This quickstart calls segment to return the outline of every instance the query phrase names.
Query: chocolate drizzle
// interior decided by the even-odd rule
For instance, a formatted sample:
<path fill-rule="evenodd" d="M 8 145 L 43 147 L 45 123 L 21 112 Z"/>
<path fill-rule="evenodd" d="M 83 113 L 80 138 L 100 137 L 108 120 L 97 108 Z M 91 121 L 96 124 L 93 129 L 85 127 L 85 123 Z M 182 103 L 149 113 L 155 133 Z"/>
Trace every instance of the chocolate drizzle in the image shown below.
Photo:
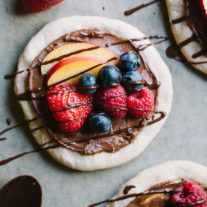
<path fill-rule="evenodd" d="M 123 191 L 123 192 L 125 195 L 128 194 L 131 189 L 136 188 L 136 186 L 132 185 L 128 185 L 130 186 L 126 186 Z"/>
<path fill-rule="evenodd" d="M 86 49 L 77 50 L 77 51 L 66 54 L 53 59 L 43 62 L 42 65 L 45 65 L 56 62 L 57 61 L 59 61 L 65 58 L 67 58 L 73 55 L 82 53 L 87 51 L 99 49 L 100 48 L 99 46 L 95 46 L 95 47 L 86 48 Z"/>
<path fill-rule="evenodd" d="M 5 129 L 0 132 L 0 136 L 7 132 L 8 131 L 12 130 L 12 129 L 20 127 L 25 125 L 33 121 L 37 120 L 37 118 L 33 118 L 33 119 L 26 121 L 23 122 L 19 124 L 9 127 Z"/>
<path fill-rule="evenodd" d="M 55 141 L 50 141 L 45 143 L 41 145 L 39 146 L 41 147 L 36 148 L 36 149 L 24 152 L 8 158 L 4 159 L 0 161 L 0 166 L 6 165 L 7 164 L 12 161 L 24 156 L 30 154 L 41 151 L 51 149 L 56 148 L 60 145 L 55 144 L 54 146 L 54 144 L 51 146 L 45 146 L 52 143 L 55 143 Z"/>
<path fill-rule="evenodd" d="M 26 175 L 22 175 L 22 176 L 17 177 L 8 182 L 0 191 L 0 206 L 3 207 L 15 207 L 13 206 L 20 207 L 41 207 L 42 199 L 42 191 L 41 187 L 39 183 L 34 177 Z"/>
<path fill-rule="evenodd" d="M 110 137 L 124 132 L 128 132 L 128 133 L 132 130 L 137 128 L 138 129 L 144 126 L 150 125 L 162 119 L 165 115 L 165 113 L 163 112 L 157 112 L 159 111 L 153 113 L 158 113 L 162 114 L 157 118 L 153 118 L 151 121 L 143 119 L 142 120 L 139 125 L 137 125 L 129 127 L 123 129 L 108 133 L 102 134 L 104 135 L 99 135 L 91 137 L 87 137 L 81 140 L 73 140 L 73 137 L 71 137 L 70 142 L 67 143 L 73 143 L 74 141 L 78 143 L 84 141 L 90 140 L 93 139 L 93 140 L 100 139 L 106 137 Z M 7 164 L 12 161 L 29 154 L 41 151 L 44 150 L 51 149 L 61 146 L 57 144 L 56 145 L 56 141 L 60 141 L 64 139 L 65 138 L 60 138 L 57 140 L 53 140 L 45 143 L 41 145 L 37 148 L 33 150 L 24 152 L 8 158 L 0 161 L 0 166 Z M 36 128 L 30 131 L 35 131 L 40 129 L 44 127 L 45 126 L 41 126 Z M 135 109 L 138 110 L 143 111 L 147 111 L 149 110 L 143 109 Z M 51 122 L 53 123 L 49 123 L 54 125 L 57 122 Z M 4 132 L 3 133 L 1 132 L 2 135 L 4 133 L 9 130 L 4 130 Z M 28 121 L 30 121 L 30 122 L 35 120 L 37 119 L 33 119 Z M 51 146 L 46 146 L 50 144 L 54 144 Z M 12 126 L 11 128 L 7 128 L 9 129 L 13 129 Z M 81 118 L 83 118 L 82 116 Z M 5 139 L 4 137 L 3 139 Z M 1 138 L 0 140 L 1 142 Z"/>
<path fill-rule="evenodd" d="M 136 7 L 126 11 L 124 13 L 125 16 L 128 16 L 134 13 L 135 12 L 140 10 L 157 2 L 161 0 L 154 0 L 150 2 L 145 4 L 142 4 Z"/>
<path fill-rule="evenodd" d="M 193 57 L 191 58 L 195 59 L 203 55 L 207 56 L 207 46 L 206 48 L 207 42 L 206 34 L 207 28 L 207 21 L 204 17 L 202 13 L 206 11 L 200 9 L 198 1 L 186 0 L 184 1 L 186 12 L 187 13 L 183 16 L 178 18 L 171 21 L 172 24 L 178 24 L 184 22 L 185 20 L 193 32 L 192 36 L 181 42 L 176 46 L 177 45 L 171 45 L 167 48 L 166 53 L 166 54 L 169 58 L 173 58 L 180 61 L 187 62 L 187 61 L 182 58 L 179 58 L 179 57 L 181 53 L 181 48 L 191 43 L 192 42 L 196 42 L 200 43 L 202 49 L 191 56 Z M 207 62 L 207 61 L 192 61 L 189 63 L 196 65 L 202 64 L 206 64 Z"/>
<path fill-rule="evenodd" d="M 7 139 L 5 137 L 1 137 L 0 140 L 1 141 L 3 141 Z"/>
<path fill-rule="evenodd" d="M 129 198 L 138 197 L 149 195 L 158 194 L 173 194 L 175 191 L 171 189 L 166 189 L 156 190 L 150 189 L 144 192 L 138 193 L 136 193 L 130 194 L 118 197 L 119 198 L 112 199 L 108 199 L 94 204 L 87 206 L 89 207 L 93 207 L 106 203 L 113 203 L 119 201 L 124 200 Z"/>
<path fill-rule="evenodd" d="M 149 35 L 151 36 L 140 38 L 136 38 L 118 41 L 113 43 L 108 43 L 103 46 L 106 47 L 111 47 L 116 45 L 127 44 L 125 43 L 133 44 L 133 42 L 135 42 L 149 39 L 150 40 L 157 39 L 161 39 L 161 41 L 153 43 L 140 45 L 136 48 L 135 49 L 139 51 L 143 51 L 144 50 L 150 46 L 155 44 L 159 44 L 169 39 L 166 37 L 155 35 Z M 75 51 L 50 60 L 43 62 L 39 61 L 37 65 L 36 66 L 46 65 L 54 62 L 59 61 L 67 57 L 69 57 L 76 54 L 82 53 L 88 51 L 95 50 L 101 48 L 98 46 L 94 46 L 96 47 L 91 47 Z M 20 74 L 27 71 L 28 73 L 30 70 L 34 70 L 39 68 L 37 67 L 33 67 L 25 70 L 22 70 L 12 74 L 9 74 L 5 75 L 5 79 L 12 79 L 16 77 L 16 75 Z M 68 38 L 65 38 L 67 41 L 80 42 L 80 40 L 75 39 L 67 37 Z M 116 59 L 115 57 L 114 59 L 112 59 L 105 62 L 107 63 Z M 99 38 L 103 37 L 99 35 Z M 55 46 L 57 46 L 56 43 Z M 50 51 L 51 53 L 51 48 Z M 104 64 L 103 62 L 102 64 Z M 23 93 L 22 95 L 24 95 Z"/>

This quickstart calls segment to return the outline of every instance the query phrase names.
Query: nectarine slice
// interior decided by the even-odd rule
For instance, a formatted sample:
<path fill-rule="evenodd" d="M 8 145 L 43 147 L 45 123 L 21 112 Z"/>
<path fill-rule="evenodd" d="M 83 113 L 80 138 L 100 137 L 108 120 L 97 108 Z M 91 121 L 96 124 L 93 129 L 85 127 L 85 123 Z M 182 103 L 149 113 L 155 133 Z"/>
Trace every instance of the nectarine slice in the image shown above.
<path fill-rule="evenodd" d="M 47 75 L 46 80 L 47 86 L 50 86 L 62 82 L 73 85 L 78 85 L 78 82 L 81 75 L 85 73 L 91 73 L 97 76 L 98 73 L 103 66 L 104 66 L 103 61 L 97 58 L 87 57 L 75 57 L 71 58 L 68 58 L 61 61 L 54 65 L 49 71 Z"/>
<path fill-rule="evenodd" d="M 85 43 L 69 43 L 58 48 L 49 53 L 44 59 L 42 63 L 43 63 L 41 67 L 41 71 L 43 75 L 47 74 L 47 73 L 57 62 L 62 60 L 66 58 L 77 57 L 90 57 L 97 58 L 105 62 L 106 61 L 114 57 L 116 57 L 116 55 L 109 50 L 105 48 L 97 46 L 93 44 Z M 111 62 L 114 66 L 117 62 L 117 60 L 114 60 Z M 72 56 L 71 54 L 72 52 Z"/>

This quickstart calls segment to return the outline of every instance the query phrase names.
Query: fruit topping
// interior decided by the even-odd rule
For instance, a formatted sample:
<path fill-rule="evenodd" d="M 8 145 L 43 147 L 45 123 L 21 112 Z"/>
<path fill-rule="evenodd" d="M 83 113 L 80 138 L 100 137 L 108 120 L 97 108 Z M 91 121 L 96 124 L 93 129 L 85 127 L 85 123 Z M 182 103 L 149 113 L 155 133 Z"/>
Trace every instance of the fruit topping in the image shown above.
<path fill-rule="evenodd" d="M 92 112 L 88 119 L 88 125 L 91 131 L 95 132 L 96 133 L 103 133 L 109 131 L 111 127 L 111 121 L 110 117 L 103 112 L 99 111 L 95 111 L 97 112 Z"/>
<path fill-rule="evenodd" d="M 138 53 L 134 52 L 129 52 L 129 53 L 122 55 L 120 58 L 119 64 L 121 68 L 125 71 L 134 71 L 138 69 L 140 65 L 140 55 L 139 57 Z"/>
<path fill-rule="evenodd" d="M 93 74 L 87 73 L 89 74 L 85 74 L 80 77 L 79 82 L 79 86 L 81 90 L 85 93 L 92 94 L 96 92 L 97 88 L 96 80 L 96 76 L 93 75 Z"/>
<path fill-rule="evenodd" d="M 106 87 L 115 86 L 121 82 L 122 78 L 122 74 L 120 70 L 115 66 L 107 66 L 103 67 L 100 71 L 98 75 L 98 82 L 100 85 L 101 86 Z"/>
<path fill-rule="evenodd" d="M 154 96 L 152 91 L 147 88 L 146 89 L 140 90 L 141 91 L 131 93 L 127 99 L 127 106 L 132 115 L 136 116 L 137 117 L 147 117 L 150 113 L 152 109 L 153 111 L 154 101 Z"/>
<path fill-rule="evenodd" d="M 125 89 L 120 85 L 117 86 L 113 88 L 99 88 L 95 94 L 95 101 L 98 106 L 112 117 L 115 118 L 122 118 L 126 116 L 127 112 L 127 97 Z"/>
<path fill-rule="evenodd" d="M 154 96 L 151 90 L 147 89 L 144 89 L 144 83 L 145 81 L 142 76 L 137 70 L 140 65 L 140 56 L 135 52 L 130 52 L 121 56 L 118 64 L 121 70 L 115 66 L 119 60 L 114 53 L 107 49 L 93 44 L 85 43 L 71 43 L 59 47 L 49 53 L 42 62 L 41 69 L 42 75 L 46 75 L 46 85 L 50 88 L 46 93 L 46 99 L 60 130 L 69 133 L 78 131 L 83 126 L 84 122 L 88 119 L 88 126 L 93 132 L 102 133 L 109 131 L 111 126 L 111 121 L 110 117 L 115 118 L 122 118 L 126 116 L 128 111 L 133 115 L 137 117 L 147 117 L 153 109 L 154 105 Z M 100 113 L 92 113 L 89 118 L 88 117 L 93 108 L 93 97 L 96 108 L 105 111 Z M 125 88 L 129 94 L 128 99 Z M 122 76 L 122 72 L 124 72 L 123 78 Z"/>
<path fill-rule="evenodd" d="M 99 59 L 90 57 L 74 57 L 72 58 L 68 58 L 61 61 L 54 65 L 49 71 L 47 75 L 46 80 L 47 86 L 51 86 L 52 85 L 60 82 L 62 83 L 66 81 L 68 81 L 66 83 L 70 85 L 78 85 L 78 82 L 81 75 L 85 73 L 89 72 L 95 75 L 97 75 L 100 70 L 104 65 L 102 65 L 103 61 Z"/>
<path fill-rule="evenodd" d="M 207 194 L 206 192 L 201 186 L 194 182 L 190 181 L 188 183 L 187 181 L 184 185 L 177 188 L 175 190 L 176 193 L 172 195 L 171 199 L 172 203 L 173 204 L 177 204 L 177 206 L 192 206 L 190 205 L 197 207 L 207 207 L 207 202 L 205 202 L 205 201 L 207 198 Z M 203 203 L 201 204 L 196 205 L 197 202 L 199 202 Z"/>
<path fill-rule="evenodd" d="M 135 90 L 139 90 L 143 88 L 143 86 L 142 82 L 143 78 L 141 74 L 139 72 L 135 71 L 131 71 L 127 72 L 123 77 L 123 80 L 125 87 L 127 91 L 131 92 Z"/>
<path fill-rule="evenodd" d="M 59 3 L 63 1 L 64 0 L 46 0 L 48 1 L 44 0 L 23 0 L 23 7 L 25 10 L 25 11 L 33 13 L 38 12 L 40 12 L 46 10 Z"/>
<path fill-rule="evenodd" d="M 57 62 L 62 60 L 66 58 L 79 57 L 84 57 L 95 58 L 100 60 L 103 62 L 105 62 L 111 59 L 116 57 L 116 55 L 106 48 L 100 47 L 96 45 L 87 43 L 70 43 L 59 47 L 50 52 L 44 59 L 41 66 L 41 73 L 44 75 L 48 73 L 48 72 Z M 114 65 L 116 64 L 118 60 L 116 59 L 109 62 L 110 64 Z"/>
<path fill-rule="evenodd" d="M 82 126 L 86 120 L 92 109 L 92 95 L 80 93 L 75 86 L 67 85 L 59 85 L 61 86 L 57 86 L 53 87 L 46 92 L 46 99 L 56 121 L 59 122 L 58 126 L 61 131 L 66 132 L 74 132 L 79 130 Z"/>

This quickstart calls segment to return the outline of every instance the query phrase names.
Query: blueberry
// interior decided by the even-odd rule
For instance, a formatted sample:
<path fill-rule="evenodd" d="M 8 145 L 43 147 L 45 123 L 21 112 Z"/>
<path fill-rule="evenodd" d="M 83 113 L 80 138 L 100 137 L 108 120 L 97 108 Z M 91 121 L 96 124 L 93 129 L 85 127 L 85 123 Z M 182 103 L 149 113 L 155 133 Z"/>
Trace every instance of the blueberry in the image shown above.
<path fill-rule="evenodd" d="M 122 79 L 122 75 L 120 70 L 115 66 L 104 66 L 100 71 L 98 75 L 98 83 L 102 86 L 106 87 L 111 85 L 115 85 L 120 83 Z"/>
<path fill-rule="evenodd" d="M 140 89 L 143 88 L 143 85 L 130 84 L 130 82 L 138 82 L 143 80 L 143 78 L 141 74 L 139 72 L 135 71 L 130 71 L 126 73 L 123 77 L 123 81 L 125 84 L 126 91 L 127 89 L 130 92 L 134 90 L 136 87 L 136 89 Z"/>
<path fill-rule="evenodd" d="M 119 64 L 122 69 L 126 71 L 134 71 L 138 69 L 140 65 L 140 55 L 139 57 L 138 53 L 134 52 L 129 52 L 129 53 L 122 55 L 120 58 Z"/>
<path fill-rule="evenodd" d="M 95 112 L 91 113 L 91 114 L 88 119 L 88 125 L 91 130 L 92 131 L 96 133 L 103 133 L 109 131 L 111 127 L 111 120 L 109 116 L 102 112 Z"/>
<path fill-rule="evenodd" d="M 87 87 L 91 87 L 96 86 L 96 76 L 92 75 L 94 74 L 87 73 L 87 74 L 82 75 L 79 80 L 79 86 L 83 91 L 84 92 L 90 94 L 95 93 L 97 89 L 87 89 Z"/>

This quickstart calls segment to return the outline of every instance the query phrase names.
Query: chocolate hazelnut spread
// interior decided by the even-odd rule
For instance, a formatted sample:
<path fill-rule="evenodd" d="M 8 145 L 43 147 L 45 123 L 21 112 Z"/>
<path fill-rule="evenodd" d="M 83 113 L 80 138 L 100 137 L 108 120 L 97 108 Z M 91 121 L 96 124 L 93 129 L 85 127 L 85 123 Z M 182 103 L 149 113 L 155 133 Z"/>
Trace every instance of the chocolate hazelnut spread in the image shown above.
<path fill-rule="evenodd" d="M 92 49 L 96 49 L 100 47 L 106 47 L 119 57 L 123 54 L 128 52 L 137 50 L 134 45 L 132 40 L 125 40 L 109 33 L 102 32 L 96 29 L 84 30 L 76 31 L 70 34 L 67 34 L 57 40 L 56 40 L 46 47 L 36 58 L 33 62 L 29 70 L 29 85 L 30 97 L 32 100 L 33 105 L 36 111 L 43 122 L 43 127 L 47 129 L 51 137 L 61 145 L 69 149 L 85 154 L 91 155 L 102 151 L 109 152 L 114 152 L 131 143 L 140 132 L 146 124 L 147 126 L 146 119 L 133 117 L 128 114 L 126 118 L 120 119 L 113 119 L 112 124 L 111 131 L 103 134 L 99 134 L 91 133 L 87 127 L 88 126 L 84 126 L 76 133 L 72 134 L 64 133 L 59 130 L 54 122 L 54 119 L 44 98 L 47 88 L 45 85 L 44 77 L 41 73 L 40 68 L 43 60 L 49 52 L 63 45 L 78 42 L 85 42 L 97 45 Z M 142 74 L 145 81 L 145 86 L 150 88 L 153 92 L 155 97 L 155 103 L 154 110 L 148 118 L 152 120 L 151 124 L 159 120 L 165 116 L 165 113 L 156 112 L 159 83 L 154 75 L 140 54 L 141 60 L 141 65 L 138 70 Z M 74 55 L 74 53 L 68 54 L 63 57 L 58 57 L 47 62 L 47 64 L 61 59 L 67 57 Z M 159 113 L 160 115 L 157 120 L 154 117 L 154 113 Z M 67 80 L 56 83 L 54 85 L 63 84 L 68 81 Z M 80 53 L 86 51 L 86 49 L 75 52 Z M 114 60 L 114 58 L 107 61 L 108 62 Z M 158 39 L 160 37 L 156 36 L 154 38 Z M 122 110 L 121 108 L 116 110 Z"/>

